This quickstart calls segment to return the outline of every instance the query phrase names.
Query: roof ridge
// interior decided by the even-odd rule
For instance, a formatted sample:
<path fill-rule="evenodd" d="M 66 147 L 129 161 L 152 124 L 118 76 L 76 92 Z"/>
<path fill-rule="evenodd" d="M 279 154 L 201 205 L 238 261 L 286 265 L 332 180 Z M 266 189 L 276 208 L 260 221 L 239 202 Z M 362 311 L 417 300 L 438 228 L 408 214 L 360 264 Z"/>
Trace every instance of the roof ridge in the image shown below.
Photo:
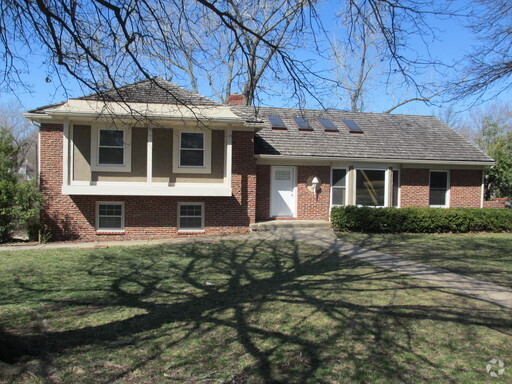
<path fill-rule="evenodd" d="M 153 77 L 148 79 L 148 78 L 144 79 L 131 83 L 123 85 L 119 87 L 110 87 L 104 90 L 99 91 L 95 92 L 85 95 L 79 97 L 69 98 L 69 100 L 73 100 L 73 99 L 77 100 L 84 99 L 91 96 L 95 96 L 99 94 L 115 90 L 119 90 L 142 83 L 159 78 L 156 76 Z"/>
<path fill-rule="evenodd" d="M 223 104 L 219 102 L 214 100 L 209 97 L 205 96 L 204 95 L 200 93 L 189 89 L 185 87 L 172 82 L 171 81 L 161 77 L 157 76 L 155 76 L 154 79 L 157 80 L 161 80 L 171 85 L 181 89 L 187 92 L 196 94 L 203 98 L 208 100 L 212 102 L 217 104 L 221 105 Z"/>
<path fill-rule="evenodd" d="M 437 119 L 437 117 L 433 115 L 422 115 L 412 114 L 394 113 L 374 112 L 360 111 L 354 112 L 356 111 L 345 110 L 330 108 L 323 109 L 303 108 L 271 107 L 273 106 L 251 106 L 235 105 L 230 107 L 237 109 L 268 109 L 290 111 L 294 111 L 321 112 L 325 112 L 348 113 L 366 115 L 370 114 L 382 116 L 396 116 L 419 117 L 432 117 Z"/>

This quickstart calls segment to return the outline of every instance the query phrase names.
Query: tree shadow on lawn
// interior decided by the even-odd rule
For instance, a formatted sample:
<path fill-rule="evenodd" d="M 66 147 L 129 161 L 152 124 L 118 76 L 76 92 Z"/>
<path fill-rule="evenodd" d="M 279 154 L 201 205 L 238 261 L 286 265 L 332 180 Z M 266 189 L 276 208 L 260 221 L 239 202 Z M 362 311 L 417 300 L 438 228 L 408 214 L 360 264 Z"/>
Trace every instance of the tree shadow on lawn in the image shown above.
<path fill-rule="evenodd" d="M 0 358 L 10 363 L 22 361 L 30 356 L 47 360 L 74 353 L 74 349 L 92 348 L 107 345 L 113 355 L 128 345 L 143 346 L 150 341 L 163 340 L 155 350 L 134 358 L 129 366 L 101 373 L 101 382 L 110 383 L 119 381 L 161 359 L 169 351 L 186 350 L 191 356 L 172 359 L 164 371 L 175 372 L 207 370 L 211 365 L 200 358 L 235 360 L 244 356 L 250 361 L 239 371 L 216 381 L 282 383 L 331 382 L 337 376 L 329 371 L 333 366 L 350 373 L 350 379 L 343 375 L 337 378 L 358 382 L 371 381 L 372 377 L 403 382 L 416 382 L 425 379 L 420 371 L 408 368 L 403 356 L 430 369 L 442 371 L 436 362 L 416 346 L 414 326 L 417 321 L 428 320 L 436 323 L 491 327 L 510 337 L 512 320 L 505 320 L 499 309 L 481 309 L 473 307 L 474 301 L 464 299 L 435 287 L 426 286 L 384 270 L 376 269 L 326 251 L 312 251 L 296 242 L 225 242 L 132 249 L 128 258 L 116 249 L 90 254 L 89 263 L 83 266 L 91 279 L 105 281 L 103 297 L 57 300 L 44 298 L 45 291 L 40 292 L 18 281 L 18 288 L 31 293 L 38 292 L 49 306 L 113 309 L 121 307 L 139 310 L 143 313 L 100 324 L 58 331 L 43 331 L 33 334 L 0 330 Z M 452 296 L 452 301 L 405 302 L 402 295 L 436 293 Z M 216 344 L 208 343 L 205 334 L 221 336 Z M 200 376 L 181 377 L 181 381 L 192 382 L 199 381 Z M 448 373 L 438 373 L 438 377 L 452 382 Z M 470 340 L 474 335 L 469 331 L 464 337 Z M 153 366 L 148 372 L 158 370 Z"/>
<path fill-rule="evenodd" d="M 512 249 L 508 241 L 496 241 L 492 234 L 488 234 L 488 236 L 467 234 L 367 234 L 359 233 L 352 243 L 360 247 L 408 259 L 412 261 L 446 269 L 452 272 L 500 285 L 504 287 L 512 288 Z M 351 242 L 349 237 L 346 241 Z M 342 234 L 341 239 L 345 241 Z"/>

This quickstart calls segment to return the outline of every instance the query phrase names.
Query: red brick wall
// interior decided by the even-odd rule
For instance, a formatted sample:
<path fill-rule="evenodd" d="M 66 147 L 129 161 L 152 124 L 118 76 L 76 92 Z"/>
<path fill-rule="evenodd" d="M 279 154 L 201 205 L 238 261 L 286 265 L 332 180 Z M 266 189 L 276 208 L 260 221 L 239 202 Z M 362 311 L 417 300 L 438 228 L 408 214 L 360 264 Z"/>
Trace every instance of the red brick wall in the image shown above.
<path fill-rule="evenodd" d="M 297 200 L 297 217 L 294 219 L 305 220 L 329 220 L 330 191 L 330 167 L 326 166 L 298 166 L 297 169 L 297 191 L 298 195 Z M 270 220 L 270 192 L 271 166 L 267 165 L 257 165 L 257 221 Z M 320 189 L 316 196 L 310 191 L 306 187 L 307 178 L 313 175 L 318 176 L 321 180 Z"/>
<path fill-rule="evenodd" d="M 400 173 L 401 182 L 400 195 L 400 207 L 423 206 L 429 206 L 429 169 L 423 169 L 403 168 Z"/>
<path fill-rule="evenodd" d="M 232 232 L 247 231 L 249 224 L 255 221 L 256 197 L 256 168 L 253 153 L 253 134 L 249 132 L 233 132 L 233 140 L 232 197 L 194 197 L 108 196 L 73 196 L 61 195 L 63 147 L 62 125 L 41 124 L 41 166 L 40 173 L 41 187 L 46 199 L 42 216 L 42 222 L 52 234 L 52 240 L 83 240 L 142 239 L 177 236 L 177 203 L 191 201 L 205 203 L 205 235 L 211 235 Z M 98 234 L 95 230 L 96 201 L 116 201 L 125 203 L 125 234 Z"/>
<path fill-rule="evenodd" d="M 254 132 L 248 132 L 234 131 L 232 139 L 232 185 L 233 195 L 239 205 L 240 213 L 247 217 L 250 224 L 256 222 L 256 163 L 254 157 Z"/>
<path fill-rule="evenodd" d="M 450 170 L 450 207 L 473 207 L 477 208 L 480 207 L 481 201 L 482 170 Z"/>
<path fill-rule="evenodd" d="M 297 219 L 302 220 L 329 220 L 330 196 L 330 166 L 298 166 L 298 196 Z M 316 195 L 307 189 L 307 178 L 313 175 L 319 177 L 321 182 L 320 188 Z"/>
<path fill-rule="evenodd" d="M 256 197 L 257 201 L 256 208 L 257 208 L 256 215 L 256 220 L 261 221 L 268 220 L 270 216 L 270 179 L 271 175 L 270 170 L 271 169 L 270 165 L 257 165 L 257 186 Z"/>
<path fill-rule="evenodd" d="M 489 201 L 484 201 L 484 208 L 505 208 L 505 205 L 508 199 L 506 198 L 496 198 L 495 200 Z"/>

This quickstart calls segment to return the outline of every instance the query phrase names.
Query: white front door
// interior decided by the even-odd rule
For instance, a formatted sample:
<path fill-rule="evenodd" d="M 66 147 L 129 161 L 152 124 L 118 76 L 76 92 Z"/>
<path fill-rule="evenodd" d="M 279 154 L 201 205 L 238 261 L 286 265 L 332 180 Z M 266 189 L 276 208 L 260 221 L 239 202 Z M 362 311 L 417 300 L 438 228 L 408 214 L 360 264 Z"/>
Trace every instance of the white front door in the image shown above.
<path fill-rule="evenodd" d="M 271 202 L 270 215 L 273 217 L 294 217 L 295 215 L 296 202 L 295 195 L 295 167 L 277 167 L 272 167 L 271 176 Z"/>

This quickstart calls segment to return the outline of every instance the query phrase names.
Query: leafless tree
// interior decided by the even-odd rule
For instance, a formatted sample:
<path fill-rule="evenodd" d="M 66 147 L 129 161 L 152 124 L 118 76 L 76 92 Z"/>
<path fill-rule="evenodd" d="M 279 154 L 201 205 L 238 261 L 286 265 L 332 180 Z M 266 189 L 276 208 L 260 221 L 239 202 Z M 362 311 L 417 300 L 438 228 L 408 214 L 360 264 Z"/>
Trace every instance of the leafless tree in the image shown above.
<path fill-rule="evenodd" d="M 395 104 L 387 108 L 383 113 L 389 113 L 401 106 L 414 101 L 418 101 L 431 105 L 434 98 L 447 91 L 437 84 L 417 80 L 421 77 L 422 69 L 429 67 L 436 68 L 441 65 L 427 54 L 422 61 L 417 56 L 415 60 L 406 59 L 403 51 L 407 49 L 407 42 L 411 37 L 436 38 L 435 31 L 424 25 L 422 16 L 421 7 L 416 9 L 420 17 L 416 20 L 408 20 L 407 11 L 416 12 L 411 9 L 398 14 L 394 4 L 387 2 L 362 2 L 358 5 L 350 0 L 346 0 L 338 16 L 341 27 L 339 32 L 331 44 L 335 66 L 336 79 L 343 94 L 348 95 L 351 110 L 356 112 L 365 110 L 365 100 L 372 96 L 377 89 L 395 95 Z M 391 35 L 389 28 L 395 25 L 395 16 L 416 27 L 405 32 L 400 25 Z M 448 9 L 432 8 L 432 11 L 441 16 L 450 16 Z M 400 99 L 400 95 L 407 93 L 414 95 Z M 404 88 L 409 91 L 404 93 Z"/>
<path fill-rule="evenodd" d="M 365 20 L 356 17 L 346 12 L 341 12 L 338 16 L 339 20 L 344 26 L 352 22 L 349 38 L 344 38 L 340 41 L 339 37 L 333 39 L 332 49 L 333 61 L 335 66 L 334 71 L 336 75 L 336 79 L 343 93 L 347 94 L 350 100 L 350 110 L 354 112 L 359 112 L 364 110 L 368 87 L 370 87 L 375 79 L 380 74 L 376 73 L 379 63 L 378 53 L 384 42 L 382 36 L 378 35 L 378 31 L 373 27 L 374 23 L 367 23 L 365 22 L 370 16 L 367 8 L 365 7 L 364 14 Z"/>
<path fill-rule="evenodd" d="M 125 83 L 138 79 L 148 79 L 163 72 L 162 62 L 168 57 L 167 73 L 181 73 L 193 89 L 197 89 L 197 70 L 206 71 L 212 78 L 212 66 L 224 66 L 227 80 L 222 87 L 215 84 L 218 93 L 225 96 L 235 85 L 245 94 L 247 103 L 254 103 L 257 93 L 277 80 L 288 86 L 287 95 L 302 101 L 307 97 L 318 99 L 317 85 L 328 78 L 313 68 L 312 56 L 319 60 L 325 56 L 325 38 L 329 33 L 324 23 L 325 15 L 318 12 L 320 2 L 313 0 L 282 0 L 277 3 L 267 0 L 252 1 L 240 0 L 131 0 L 120 2 L 105 0 L 0 0 L 0 55 L 3 65 L 0 71 L 0 84 L 5 89 L 15 90 L 19 84 L 23 85 L 23 73 L 29 69 L 30 53 L 45 55 L 50 80 L 55 77 L 65 84 L 65 75 L 75 78 L 87 92 L 97 92 L 109 87 L 116 89 Z M 452 14 L 451 2 L 436 0 L 350 0 L 347 6 L 351 15 L 377 31 L 383 38 L 382 53 L 386 59 L 387 73 L 400 73 L 408 84 L 421 90 L 421 86 L 416 82 L 415 73 L 436 63 L 408 48 L 408 36 L 414 35 L 426 41 L 436 36 L 428 21 L 430 16 L 448 16 Z M 212 34 L 218 39 L 217 44 L 227 44 L 220 63 L 211 56 Z M 316 53 L 305 58 L 293 51 L 306 41 Z M 227 38 L 223 40 L 218 38 L 221 31 Z M 205 31 L 211 35 L 203 39 Z M 212 28 L 203 28 L 209 22 Z"/>
<path fill-rule="evenodd" d="M 504 91 L 511 89 L 512 65 L 512 2 L 503 0 L 473 0 L 474 8 L 471 17 L 469 26 L 473 31 L 480 42 L 471 53 L 465 57 L 464 66 L 460 71 L 461 75 L 454 83 L 458 87 L 454 87 L 454 98 L 459 99 L 473 96 L 478 100 L 495 97 Z"/>
<path fill-rule="evenodd" d="M 9 132 L 13 137 L 14 143 L 18 149 L 18 164 L 20 167 L 23 163 L 27 163 L 32 169 L 35 169 L 36 163 L 37 132 L 35 128 L 28 120 L 23 117 L 23 109 L 21 105 L 14 101 L 11 102 L 0 104 L 0 128 Z"/>
<path fill-rule="evenodd" d="M 198 79 L 206 80 L 215 96 L 224 103 L 234 89 L 244 94 L 246 105 L 253 103 L 257 89 L 261 84 L 264 74 L 268 76 L 279 67 L 279 51 L 288 55 L 300 45 L 306 23 L 305 19 L 300 17 L 309 2 L 304 0 L 290 1 L 261 0 L 257 2 L 239 1 L 227 1 L 237 23 L 248 27 L 237 32 L 228 27 L 207 7 L 197 7 L 194 22 L 190 22 L 190 14 L 176 20 L 167 19 L 160 22 L 160 29 L 155 29 L 154 35 L 158 36 L 159 50 L 153 53 L 148 52 L 148 56 L 157 56 L 170 75 L 184 77 L 194 91 L 198 91 Z M 175 35 L 176 50 L 169 50 L 165 38 L 171 34 Z M 192 7 L 198 3 L 194 0 L 189 0 L 187 8 Z M 272 41 L 272 47 L 264 43 L 265 40 Z M 182 4 L 174 11 L 179 12 Z"/>

